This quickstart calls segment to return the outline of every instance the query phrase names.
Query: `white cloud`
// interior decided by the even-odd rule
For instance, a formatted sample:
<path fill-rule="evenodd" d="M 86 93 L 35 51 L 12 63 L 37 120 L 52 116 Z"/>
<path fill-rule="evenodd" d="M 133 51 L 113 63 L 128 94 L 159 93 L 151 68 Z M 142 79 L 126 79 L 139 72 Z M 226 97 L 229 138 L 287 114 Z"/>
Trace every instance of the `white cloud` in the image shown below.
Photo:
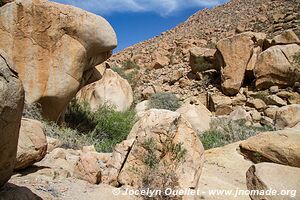
<path fill-rule="evenodd" d="M 163 16 L 170 15 L 175 12 L 189 8 L 211 7 L 229 1 L 227 0 L 53 0 L 60 3 L 69 4 L 101 15 L 105 15 L 117 12 L 155 12 Z"/>

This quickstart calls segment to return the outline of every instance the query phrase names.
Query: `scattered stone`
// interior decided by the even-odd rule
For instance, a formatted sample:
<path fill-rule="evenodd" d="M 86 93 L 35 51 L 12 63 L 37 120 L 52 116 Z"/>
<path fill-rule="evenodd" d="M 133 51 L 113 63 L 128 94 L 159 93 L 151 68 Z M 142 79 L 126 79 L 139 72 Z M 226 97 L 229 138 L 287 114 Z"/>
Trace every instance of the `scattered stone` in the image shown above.
<path fill-rule="evenodd" d="M 279 87 L 277 86 L 271 86 L 269 90 L 270 90 L 270 92 L 274 94 L 279 92 Z"/>
<path fill-rule="evenodd" d="M 300 122 L 300 105 L 294 104 L 292 105 L 290 105 L 279 108 L 276 115 L 276 127 L 277 127 L 281 129 L 288 127 L 286 128 L 291 128 L 295 126 L 296 124 Z"/>
<path fill-rule="evenodd" d="M 268 97 L 267 95 L 267 100 L 266 100 L 268 105 L 273 105 L 278 106 L 280 107 L 288 105 L 286 104 L 288 103 L 276 95 L 269 95 Z"/>
<path fill-rule="evenodd" d="M 264 110 L 264 114 L 268 117 L 274 120 L 276 119 L 276 115 L 279 108 L 280 107 L 274 106 L 270 106 L 270 107 Z"/>
<path fill-rule="evenodd" d="M 261 120 L 260 121 L 261 124 L 264 125 L 271 127 L 275 126 L 274 125 L 274 120 L 266 116 L 262 116 Z"/>
<path fill-rule="evenodd" d="M 254 110 L 250 112 L 252 119 L 254 122 L 260 122 L 260 121 L 262 117 L 260 113 L 261 112 L 256 111 L 258 110 Z"/>
<path fill-rule="evenodd" d="M 88 181 L 90 183 L 95 184 L 99 184 L 101 181 L 101 169 L 98 163 L 98 162 L 97 158 L 90 153 L 86 153 L 82 155 L 81 154 L 80 158 L 76 164 L 74 170 L 74 176 L 77 178 Z"/>
<path fill-rule="evenodd" d="M 278 92 L 276 95 L 283 99 L 286 99 L 287 100 L 289 104 L 300 104 L 300 94 L 297 92 L 281 91 L 282 92 Z"/>
<path fill-rule="evenodd" d="M 248 106 L 254 108 L 259 111 L 262 111 L 267 108 L 267 106 L 265 102 L 263 100 L 259 99 L 251 99 L 245 104 Z"/>
<path fill-rule="evenodd" d="M 237 120 L 242 120 L 251 121 L 251 117 L 250 114 L 245 111 L 246 110 L 241 107 L 236 108 L 233 112 L 230 113 L 229 118 L 229 119 L 234 121 Z"/>
<path fill-rule="evenodd" d="M 202 62 L 206 62 L 206 64 L 207 65 L 212 65 L 214 59 L 214 55 L 216 52 L 216 50 L 214 49 L 212 49 L 195 47 L 191 49 L 190 50 L 190 55 L 189 64 L 191 68 L 193 73 L 203 72 L 202 71 L 204 70 L 199 65 L 203 64 L 201 65 L 205 64 L 205 63 L 197 63 L 199 62 L 199 58 L 201 58 L 203 59 Z M 207 68 L 206 69 L 207 71 Z"/>
<path fill-rule="evenodd" d="M 213 94 L 209 94 L 209 98 L 208 107 L 210 111 L 215 112 L 216 117 L 217 116 L 228 115 L 233 111 L 232 105 L 232 101 L 230 97 L 217 95 Z"/>
<path fill-rule="evenodd" d="M 60 141 L 58 139 L 47 136 L 46 139 L 47 137 L 47 144 L 48 142 L 47 147 L 47 153 L 49 153 L 55 149 L 61 146 L 62 145 Z"/>

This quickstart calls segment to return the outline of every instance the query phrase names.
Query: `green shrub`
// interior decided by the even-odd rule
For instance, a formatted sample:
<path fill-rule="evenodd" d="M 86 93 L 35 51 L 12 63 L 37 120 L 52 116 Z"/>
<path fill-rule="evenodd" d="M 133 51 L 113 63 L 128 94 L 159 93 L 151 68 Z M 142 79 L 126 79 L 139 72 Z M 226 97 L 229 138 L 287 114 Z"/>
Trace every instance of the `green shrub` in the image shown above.
<path fill-rule="evenodd" d="M 175 111 L 179 108 L 180 108 L 181 104 L 180 100 L 173 94 L 169 93 L 157 93 L 152 95 L 149 101 L 149 108 L 164 109 L 168 110 Z"/>
<path fill-rule="evenodd" d="M 103 106 L 97 110 L 94 114 L 94 121 L 96 124 L 95 128 L 92 132 L 92 136 L 96 150 L 103 152 L 112 152 L 112 151 L 116 144 L 126 139 L 133 126 L 136 121 L 135 116 L 135 112 L 132 110 L 128 110 L 124 112 L 119 112 L 108 106 Z"/>
<path fill-rule="evenodd" d="M 120 68 L 120 67 L 113 66 L 111 69 L 119 74 L 122 78 L 126 79 L 131 86 L 133 90 L 135 89 L 138 83 L 138 82 L 140 75 L 138 68 L 134 68 L 131 70 L 127 71 L 126 72 L 124 68 Z"/>
<path fill-rule="evenodd" d="M 63 148 L 80 149 L 84 146 L 88 146 L 93 144 L 92 138 L 88 135 L 82 134 L 77 131 L 77 130 L 66 127 L 61 127 L 56 124 L 57 123 L 51 122 L 45 122 L 44 120 L 43 124 L 44 132 L 45 132 L 47 136 L 49 136 L 53 138 L 59 139 L 62 144 Z"/>
<path fill-rule="evenodd" d="M 202 72 L 207 70 L 211 68 L 211 64 L 207 62 L 203 56 L 199 56 L 201 57 L 197 57 L 195 61 L 195 65 L 193 66 L 194 70 L 198 72 Z"/>
<path fill-rule="evenodd" d="M 123 68 L 126 70 L 132 69 L 136 69 L 139 70 L 140 68 L 140 66 L 135 63 L 136 62 L 129 60 L 127 60 L 123 62 L 122 67 Z"/>
<path fill-rule="evenodd" d="M 247 126 L 245 120 L 238 120 L 234 121 L 224 118 L 220 118 L 222 119 L 216 119 L 211 122 L 209 130 L 201 133 L 199 135 L 203 145 L 205 149 L 209 149 L 219 147 L 228 144 L 247 139 L 255 135 L 260 132 L 270 131 L 274 131 L 274 127 L 266 126 L 259 127 L 251 126 Z"/>
<path fill-rule="evenodd" d="M 300 51 L 298 52 L 293 56 L 293 60 L 297 67 L 300 69 Z"/>

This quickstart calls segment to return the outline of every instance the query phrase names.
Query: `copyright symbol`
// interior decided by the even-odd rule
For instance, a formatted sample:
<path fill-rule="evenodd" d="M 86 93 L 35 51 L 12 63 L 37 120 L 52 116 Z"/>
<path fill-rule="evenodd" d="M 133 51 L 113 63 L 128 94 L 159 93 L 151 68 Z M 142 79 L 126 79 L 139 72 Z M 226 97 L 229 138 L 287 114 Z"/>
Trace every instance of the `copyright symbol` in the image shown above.
<path fill-rule="evenodd" d="M 116 188 L 112 190 L 112 194 L 115 196 L 119 195 L 120 193 L 120 189 Z"/>

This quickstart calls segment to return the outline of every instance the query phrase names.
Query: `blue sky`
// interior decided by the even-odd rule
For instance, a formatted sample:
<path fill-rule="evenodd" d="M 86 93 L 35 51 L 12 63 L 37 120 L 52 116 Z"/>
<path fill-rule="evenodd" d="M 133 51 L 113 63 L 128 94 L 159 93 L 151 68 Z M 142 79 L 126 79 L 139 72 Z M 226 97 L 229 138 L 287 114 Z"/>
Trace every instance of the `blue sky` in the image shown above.
<path fill-rule="evenodd" d="M 207 7 L 209 8 L 226 2 L 229 0 L 54 0 L 57 2 L 72 5 L 102 16 L 107 19 L 114 28 L 118 37 L 118 46 L 115 52 L 137 43 L 151 38 L 165 31 L 175 27 L 175 26 L 184 21 L 190 16 L 199 10 Z"/>

